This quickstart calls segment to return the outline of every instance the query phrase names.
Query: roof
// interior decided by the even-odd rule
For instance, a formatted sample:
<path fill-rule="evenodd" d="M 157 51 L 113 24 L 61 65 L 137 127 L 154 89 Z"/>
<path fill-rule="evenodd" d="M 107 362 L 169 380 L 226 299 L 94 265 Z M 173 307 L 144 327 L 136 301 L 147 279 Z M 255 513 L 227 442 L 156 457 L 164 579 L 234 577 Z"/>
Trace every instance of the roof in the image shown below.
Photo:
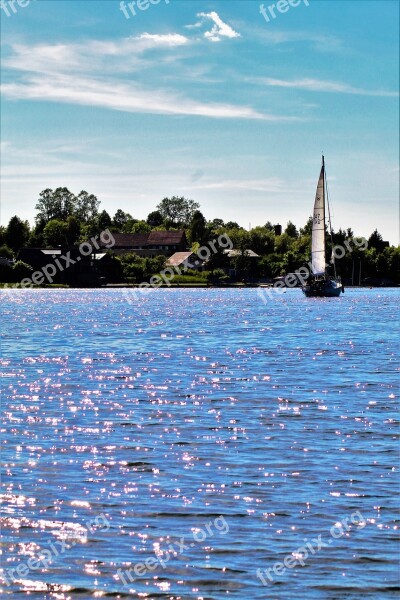
<path fill-rule="evenodd" d="M 156 245 L 178 245 L 182 243 L 186 243 L 186 238 L 185 233 L 182 229 L 178 231 L 153 231 L 149 233 L 126 234 L 122 233 L 116 233 L 112 235 L 116 243 L 113 246 L 114 249 L 123 248 L 143 248 Z"/>
<path fill-rule="evenodd" d="M 230 258 L 236 257 L 241 255 L 243 253 L 239 250 L 234 249 L 228 250 L 230 249 L 226 250 L 225 251 L 225 252 L 228 256 Z M 259 258 L 259 255 L 257 254 L 253 251 L 249 249 L 248 249 L 246 250 L 245 251 L 245 255 L 250 258 Z"/>
<path fill-rule="evenodd" d="M 150 232 L 148 239 L 148 244 L 151 245 L 159 244 L 174 245 L 181 243 L 186 240 L 185 233 L 183 230 L 171 230 L 167 231 L 154 231 Z"/>
<path fill-rule="evenodd" d="M 174 266 L 178 267 L 187 261 L 191 262 L 193 266 L 195 266 L 203 262 L 198 256 L 193 253 L 194 252 L 188 251 L 190 252 L 177 252 L 172 255 L 167 261 L 167 266 Z M 192 258 L 190 257 L 194 257 L 193 260 L 188 260 Z"/>
<path fill-rule="evenodd" d="M 142 234 L 143 233 L 135 234 L 130 234 L 114 233 L 113 237 L 115 241 L 113 248 L 123 247 L 122 248 L 143 246 L 147 245 L 148 233 Z"/>
<path fill-rule="evenodd" d="M 53 255 L 51 256 L 57 255 L 61 255 L 61 249 L 57 248 L 59 249 L 47 249 L 41 250 L 41 253 L 47 255 Z"/>

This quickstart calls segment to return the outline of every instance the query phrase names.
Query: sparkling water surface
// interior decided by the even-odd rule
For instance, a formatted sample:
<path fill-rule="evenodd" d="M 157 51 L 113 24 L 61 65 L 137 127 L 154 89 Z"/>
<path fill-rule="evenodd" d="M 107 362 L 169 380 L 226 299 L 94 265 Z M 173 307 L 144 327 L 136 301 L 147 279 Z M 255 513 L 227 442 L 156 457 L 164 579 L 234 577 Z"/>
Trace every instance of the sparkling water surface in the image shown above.
<path fill-rule="evenodd" d="M 388 599 L 399 597 L 398 497 L 399 486 L 398 403 L 398 290 L 349 290 L 339 299 L 306 299 L 298 289 L 271 296 L 254 289 L 153 290 L 145 296 L 133 297 L 123 290 L 15 290 L 1 293 L 2 405 L 3 596 L 55 599 L 115 598 L 323 600 Z"/>

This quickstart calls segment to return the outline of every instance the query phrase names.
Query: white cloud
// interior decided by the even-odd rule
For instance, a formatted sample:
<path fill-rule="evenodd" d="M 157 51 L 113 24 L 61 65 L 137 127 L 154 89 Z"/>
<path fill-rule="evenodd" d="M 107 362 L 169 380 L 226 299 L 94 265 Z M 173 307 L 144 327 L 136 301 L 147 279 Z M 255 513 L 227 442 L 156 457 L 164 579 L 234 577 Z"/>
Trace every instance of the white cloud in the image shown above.
<path fill-rule="evenodd" d="M 150 71 L 154 66 L 158 68 L 162 60 L 174 61 L 176 57 L 173 46 L 185 45 L 187 38 L 178 34 L 156 35 L 146 33 L 138 37 L 123 38 L 119 41 L 103 41 L 90 40 L 84 43 L 27 46 L 19 44 L 12 46 L 11 52 L 3 62 L 15 78 L 7 77 L 7 83 L 3 83 L 2 90 L 5 97 L 14 100 L 50 102 L 89 106 L 133 113 L 146 113 L 170 115 L 187 115 L 226 119 L 244 119 L 288 122 L 297 119 L 286 116 L 261 113 L 250 106 L 211 102 L 189 98 L 186 91 L 175 91 L 161 88 L 159 81 Z M 149 47 L 160 49 L 160 53 L 150 59 L 145 54 Z M 135 72 L 147 75 L 145 84 L 138 82 Z"/>
<path fill-rule="evenodd" d="M 214 12 L 208 13 L 200 13 L 196 16 L 204 19 L 202 21 L 211 20 L 214 24 L 211 30 L 204 33 L 204 37 L 213 42 L 220 42 L 222 37 L 231 38 L 231 39 L 241 37 L 231 26 L 223 22 L 217 13 L 213 11 Z M 202 23 L 197 23 L 193 26 L 188 27 L 200 27 Z"/>
<path fill-rule="evenodd" d="M 345 83 L 333 81 L 320 80 L 308 78 L 293 80 L 285 80 L 270 78 L 261 78 L 257 80 L 269 86 L 304 90 L 308 91 L 338 93 L 384 97 L 396 97 L 400 94 L 396 92 L 381 90 L 367 90 L 355 87 Z"/>
<path fill-rule="evenodd" d="M 127 112 L 146 113 L 172 115 L 186 115 L 230 119 L 236 118 L 265 120 L 270 121 L 291 120 L 286 117 L 262 114 L 249 107 L 228 104 L 206 103 L 190 99 L 158 89 L 146 89 L 134 83 L 124 83 L 109 79 L 79 78 L 73 75 L 56 75 L 50 76 L 43 75 L 26 77 L 23 82 L 5 83 L 2 87 L 2 91 L 5 97 L 16 100 L 36 100 L 98 107 Z"/>
<path fill-rule="evenodd" d="M 145 40 L 151 43 L 156 46 L 179 46 L 187 44 L 190 40 L 186 37 L 182 35 L 178 34 L 169 34 L 161 35 L 155 34 L 143 33 L 138 37 L 134 39 Z"/>

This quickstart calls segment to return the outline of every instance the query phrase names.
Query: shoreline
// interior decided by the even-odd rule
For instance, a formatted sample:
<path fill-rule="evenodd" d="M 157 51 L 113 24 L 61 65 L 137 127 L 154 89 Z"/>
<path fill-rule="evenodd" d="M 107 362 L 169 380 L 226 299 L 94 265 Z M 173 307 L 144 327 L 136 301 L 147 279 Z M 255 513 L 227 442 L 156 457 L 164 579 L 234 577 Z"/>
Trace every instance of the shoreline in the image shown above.
<path fill-rule="evenodd" d="M 100 286 L 70 286 L 63 284 L 35 285 L 29 288 L 19 287 L 18 284 L 4 284 L 0 283 L 0 291 L 5 290 L 37 290 L 41 289 L 52 290 L 88 290 L 135 289 L 142 289 L 139 284 L 111 284 Z M 175 284 L 171 283 L 170 285 L 161 285 L 152 289 L 274 289 L 274 285 L 256 283 L 254 284 L 236 283 L 219 285 L 195 283 L 181 284 Z M 400 288 L 399 284 L 395 285 L 375 286 L 368 285 L 362 286 L 345 286 L 345 290 L 351 290 L 358 289 L 362 290 L 373 289 L 396 289 Z M 290 290 L 290 289 L 302 291 L 300 286 L 294 287 L 285 287 L 280 289 Z"/>

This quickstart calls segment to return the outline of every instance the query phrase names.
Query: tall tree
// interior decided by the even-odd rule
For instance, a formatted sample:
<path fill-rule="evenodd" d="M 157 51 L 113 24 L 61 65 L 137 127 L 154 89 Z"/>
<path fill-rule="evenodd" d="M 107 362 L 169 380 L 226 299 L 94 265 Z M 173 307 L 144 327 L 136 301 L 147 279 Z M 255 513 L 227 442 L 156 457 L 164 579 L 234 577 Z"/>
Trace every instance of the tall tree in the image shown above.
<path fill-rule="evenodd" d="M 98 213 L 98 208 L 100 203 L 95 196 L 82 190 L 77 197 L 66 188 L 58 188 L 54 190 L 48 188 L 40 193 L 38 202 L 35 207 L 37 211 L 36 220 L 37 224 L 43 227 L 50 221 L 54 219 L 62 221 L 66 221 L 71 216 L 76 216 L 81 222 L 86 223 L 97 217 Z"/>
<path fill-rule="evenodd" d="M 218 218 L 216 218 L 209 222 L 209 226 L 213 232 L 214 232 L 220 229 L 224 229 L 225 228 L 225 224 L 223 220 Z"/>
<path fill-rule="evenodd" d="M 192 200 L 175 196 L 171 198 L 164 198 L 157 207 L 157 209 L 161 214 L 164 221 L 173 227 L 188 227 L 192 219 L 195 212 L 199 209 L 200 205 Z"/>
<path fill-rule="evenodd" d="M 66 234 L 68 246 L 72 246 L 78 243 L 80 237 L 81 229 L 81 225 L 76 216 L 69 216 L 66 222 L 67 228 L 67 232 Z"/>
<path fill-rule="evenodd" d="M 98 219 L 98 227 L 100 231 L 103 231 L 107 229 L 112 225 L 112 221 L 110 216 L 108 212 L 104 210 L 99 214 Z"/>
<path fill-rule="evenodd" d="M 98 215 L 98 211 L 100 203 L 96 196 L 85 191 L 81 191 L 76 198 L 75 204 L 76 206 L 74 213 L 76 217 L 84 222 L 88 222 L 94 220 Z"/>
<path fill-rule="evenodd" d="M 113 218 L 113 225 L 121 231 L 128 222 L 128 221 L 133 220 L 133 217 L 128 213 L 127 213 L 120 209 L 118 209 L 115 214 Z"/>
<path fill-rule="evenodd" d="M 198 209 L 193 215 L 190 225 L 190 240 L 191 244 L 198 242 L 201 246 L 206 240 L 207 234 L 206 224 L 206 220 L 201 212 Z"/>
<path fill-rule="evenodd" d="M 147 223 L 153 228 L 162 226 L 164 221 L 163 222 L 163 217 L 160 211 L 157 210 L 150 213 L 147 218 Z"/>
<path fill-rule="evenodd" d="M 27 244 L 29 236 L 30 230 L 29 225 L 27 221 L 23 221 L 17 216 L 13 216 L 10 220 L 5 233 L 5 242 L 12 250 L 17 251 Z"/>
<path fill-rule="evenodd" d="M 225 227 L 228 229 L 242 229 L 242 227 L 236 222 L 230 221 L 226 223 Z"/>
<path fill-rule="evenodd" d="M 375 230 L 371 235 L 368 240 L 368 247 L 370 248 L 374 248 L 376 249 L 378 253 L 383 251 L 386 246 L 385 242 L 384 242 L 381 234 L 375 228 Z"/>
<path fill-rule="evenodd" d="M 66 188 L 58 188 L 54 190 L 48 188 L 40 193 L 39 200 L 34 208 L 38 211 L 36 217 L 36 222 L 45 224 L 54 219 L 64 221 L 74 213 L 75 203 L 75 196 Z"/>
<path fill-rule="evenodd" d="M 297 238 L 298 236 L 298 232 L 296 227 L 290 220 L 287 224 L 284 234 L 285 232 L 289 237 L 293 238 Z"/>

